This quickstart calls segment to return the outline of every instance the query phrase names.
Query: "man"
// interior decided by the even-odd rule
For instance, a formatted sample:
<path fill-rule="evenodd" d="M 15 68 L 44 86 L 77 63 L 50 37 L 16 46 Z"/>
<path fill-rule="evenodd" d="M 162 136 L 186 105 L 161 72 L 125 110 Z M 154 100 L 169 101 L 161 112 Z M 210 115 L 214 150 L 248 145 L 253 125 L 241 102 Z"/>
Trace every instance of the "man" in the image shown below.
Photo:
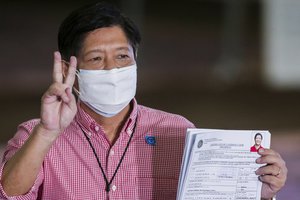
<path fill-rule="evenodd" d="M 16 134 L 8 143 L 1 170 L 1 199 L 143 199 L 175 199 L 182 154 L 186 129 L 194 126 L 191 122 L 180 116 L 138 105 L 134 98 L 136 86 L 136 61 L 137 51 L 140 40 L 140 34 L 135 25 L 112 6 L 100 3 L 80 8 L 69 15 L 64 21 L 59 29 L 58 40 L 59 52 L 54 52 L 53 82 L 42 98 L 40 119 L 31 120 L 20 125 Z M 263 183 L 262 197 L 268 199 L 274 196 L 284 185 L 286 178 L 287 170 L 284 163 L 279 154 L 272 150 L 265 150 L 257 162 L 269 164 L 256 171 Z M 71 91 L 73 87 L 79 97 L 77 103 Z"/>
<path fill-rule="evenodd" d="M 251 145 L 250 152 L 257 152 L 261 149 L 264 149 L 261 145 L 263 137 L 261 133 L 256 133 L 254 137 L 254 141 L 255 143 L 252 147 Z"/>

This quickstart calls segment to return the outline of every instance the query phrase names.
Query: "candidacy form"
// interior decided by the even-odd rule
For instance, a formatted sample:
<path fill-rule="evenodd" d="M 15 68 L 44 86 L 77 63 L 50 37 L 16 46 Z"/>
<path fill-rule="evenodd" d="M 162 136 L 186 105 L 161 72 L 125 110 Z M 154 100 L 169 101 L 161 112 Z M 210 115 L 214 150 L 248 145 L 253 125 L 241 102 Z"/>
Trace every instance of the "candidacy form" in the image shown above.
<path fill-rule="evenodd" d="M 261 148 L 270 148 L 270 135 L 269 131 L 246 130 L 230 130 L 208 129 L 188 129 L 187 134 L 183 160 L 182 163 L 177 196 L 177 200 L 260 200 L 262 182 L 259 181 L 255 172 L 261 165 L 256 164 L 255 161 L 259 156 L 255 150 Z"/>

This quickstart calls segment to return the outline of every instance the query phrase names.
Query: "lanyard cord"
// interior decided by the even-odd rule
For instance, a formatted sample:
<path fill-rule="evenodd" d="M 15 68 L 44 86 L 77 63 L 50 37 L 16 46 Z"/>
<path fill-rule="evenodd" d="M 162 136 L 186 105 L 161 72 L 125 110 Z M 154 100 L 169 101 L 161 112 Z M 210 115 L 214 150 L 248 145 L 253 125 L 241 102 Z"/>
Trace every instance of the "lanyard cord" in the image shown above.
<path fill-rule="evenodd" d="M 79 126 L 83 133 L 84 133 L 85 137 L 87 140 L 96 158 L 98 164 L 100 168 L 106 184 L 106 189 L 105 187 L 106 192 L 109 192 L 110 190 L 110 186 L 116 175 L 124 158 L 128 148 L 131 141 L 136 128 L 137 121 L 137 117 L 136 119 L 133 130 L 132 134 L 131 134 L 128 142 L 126 146 L 122 156 L 110 181 L 108 181 L 108 179 L 101 164 L 99 157 L 98 157 L 95 149 L 91 142 L 90 138 L 87 135 L 80 125 Z"/>

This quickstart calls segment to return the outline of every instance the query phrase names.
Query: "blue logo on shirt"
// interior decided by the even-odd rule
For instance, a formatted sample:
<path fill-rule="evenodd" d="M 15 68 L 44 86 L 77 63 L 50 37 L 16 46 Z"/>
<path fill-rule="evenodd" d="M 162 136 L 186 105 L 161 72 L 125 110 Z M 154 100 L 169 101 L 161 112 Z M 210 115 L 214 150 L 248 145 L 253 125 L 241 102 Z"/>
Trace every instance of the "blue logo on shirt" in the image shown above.
<path fill-rule="evenodd" d="M 156 140 L 154 136 L 145 136 L 145 139 L 146 143 L 152 146 L 155 146 L 156 144 Z"/>

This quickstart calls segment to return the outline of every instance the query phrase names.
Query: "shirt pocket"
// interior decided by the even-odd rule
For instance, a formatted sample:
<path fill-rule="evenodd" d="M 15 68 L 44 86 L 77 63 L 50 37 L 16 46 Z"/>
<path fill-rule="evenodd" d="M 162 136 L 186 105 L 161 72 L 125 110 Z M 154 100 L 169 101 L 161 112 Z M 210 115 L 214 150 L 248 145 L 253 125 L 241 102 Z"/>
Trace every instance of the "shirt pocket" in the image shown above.
<path fill-rule="evenodd" d="M 178 181 L 177 179 L 165 178 L 160 178 L 138 177 L 135 179 L 136 185 L 136 199 L 141 200 L 154 200 L 152 199 L 159 200 L 164 200 L 166 199 L 171 200 L 176 199 L 176 195 L 177 191 Z"/>

